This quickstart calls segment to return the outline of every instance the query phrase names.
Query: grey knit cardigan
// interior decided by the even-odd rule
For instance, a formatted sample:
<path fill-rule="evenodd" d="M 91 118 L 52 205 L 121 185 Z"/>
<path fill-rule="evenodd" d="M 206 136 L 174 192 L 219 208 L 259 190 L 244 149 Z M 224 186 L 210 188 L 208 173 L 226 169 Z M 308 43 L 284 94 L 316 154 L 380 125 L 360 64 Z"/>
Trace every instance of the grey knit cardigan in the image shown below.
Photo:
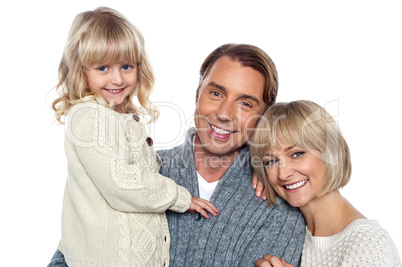
<path fill-rule="evenodd" d="M 251 181 L 253 171 L 250 162 L 248 147 L 246 144 L 219 182 L 210 200 L 220 211 L 218 216 L 205 219 L 198 214 L 188 213 L 181 214 L 169 211 L 167 213 L 171 241 L 170 248 L 170 266 L 203 266 L 207 267 L 214 266 L 255 266 L 255 261 L 267 254 L 275 255 L 294 265 L 299 267 L 305 234 L 305 223 L 302 215 L 297 208 L 292 207 L 282 200 L 278 198 L 279 206 L 274 205 L 270 206 L 266 202 L 255 196 Z M 192 140 L 195 133 L 194 127 L 187 132 L 185 142 L 181 145 L 168 150 L 157 151 L 163 161 L 160 173 L 172 179 L 178 184 L 188 189 L 193 196 L 199 197 L 197 177 L 194 161 Z"/>

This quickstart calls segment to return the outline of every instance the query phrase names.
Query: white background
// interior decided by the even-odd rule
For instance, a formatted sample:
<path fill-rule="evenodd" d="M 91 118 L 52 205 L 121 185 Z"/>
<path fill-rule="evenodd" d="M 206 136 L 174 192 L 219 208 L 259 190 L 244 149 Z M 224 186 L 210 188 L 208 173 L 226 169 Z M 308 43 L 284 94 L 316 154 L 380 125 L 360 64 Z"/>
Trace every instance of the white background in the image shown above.
<path fill-rule="evenodd" d="M 0 220 L 1 266 L 46 266 L 55 250 L 60 237 L 60 220 L 62 199 L 66 177 L 66 162 L 63 149 L 64 127 L 53 123 L 53 113 L 49 107 L 55 95 L 48 92 L 57 84 L 57 68 L 71 23 L 76 14 L 103 5 L 118 9 L 142 31 L 157 78 L 152 100 L 161 106 L 161 118 L 149 130 L 157 148 L 180 144 L 185 131 L 189 127 L 194 109 L 195 92 L 198 82 L 198 70 L 204 58 L 219 45 L 230 42 L 254 44 L 267 51 L 277 65 L 280 83 L 278 101 L 309 99 L 327 107 L 336 118 L 351 149 L 353 168 L 352 180 L 342 192 L 366 217 L 377 220 L 392 236 L 401 254 L 402 250 L 401 188 L 402 184 L 401 164 L 402 152 L 400 120 L 402 80 L 402 10 L 400 1 L 218 1 L 116 1 L 28 1 L 9 1 L 1 6 L 0 26 L 1 30 L 0 69 L 1 80 L 0 131 L 1 153 Z"/>

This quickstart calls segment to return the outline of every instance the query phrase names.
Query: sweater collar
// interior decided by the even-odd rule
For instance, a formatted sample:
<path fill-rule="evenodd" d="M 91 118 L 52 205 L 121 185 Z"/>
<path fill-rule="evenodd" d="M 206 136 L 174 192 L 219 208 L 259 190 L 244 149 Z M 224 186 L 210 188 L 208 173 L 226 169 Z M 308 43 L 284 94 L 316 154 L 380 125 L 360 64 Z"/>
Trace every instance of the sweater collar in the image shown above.
<path fill-rule="evenodd" d="M 242 172 L 247 171 L 247 173 L 252 173 L 252 167 L 250 162 L 249 153 L 249 147 L 246 143 L 239 152 L 234 161 L 228 169 L 224 175 L 221 180 L 225 178 L 225 176 L 233 172 L 237 172 L 242 171 Z M 193 165 L 195 170 L 194 155 L 193 157 L 194 151 L 193 141 L 195 137 L 196 131 L 194 127 L 192 127 L 187 131 L 184 143 L 184 152 L 183 159 L 192 159 L 190 160 L 194 163 Z"/>

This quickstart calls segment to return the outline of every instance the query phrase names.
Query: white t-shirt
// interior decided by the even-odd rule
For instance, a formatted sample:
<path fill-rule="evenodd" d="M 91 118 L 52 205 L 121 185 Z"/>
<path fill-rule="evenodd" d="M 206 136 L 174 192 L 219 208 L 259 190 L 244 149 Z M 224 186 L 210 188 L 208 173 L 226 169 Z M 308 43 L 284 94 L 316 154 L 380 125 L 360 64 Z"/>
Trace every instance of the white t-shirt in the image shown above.
<path fill-rule="evenodd" d="M 209 201 L 219 181 L 220 180 L 213 182 L 209 183 L 197 172 L 198 183 L 199 191 L 199 197 Z M 193 140 L 193 149 L 194 147 L 195 141 L 195 137 L 194 135 L 192 142 Z"/>
<path fill-rule="evenodd" d="M 205 199 L 209 201 L 219 181 L 217 181 L 209 183 L 197 172 L 198 181 L 199 191 L 199 197 Z"/>

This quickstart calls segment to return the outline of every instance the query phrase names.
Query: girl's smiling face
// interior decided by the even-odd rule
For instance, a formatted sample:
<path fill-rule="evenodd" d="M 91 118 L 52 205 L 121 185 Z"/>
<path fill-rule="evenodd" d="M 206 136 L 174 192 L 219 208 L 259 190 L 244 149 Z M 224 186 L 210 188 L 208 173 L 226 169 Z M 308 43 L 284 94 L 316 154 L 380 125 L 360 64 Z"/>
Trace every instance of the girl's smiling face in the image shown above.
<path fill-rule="evenodd" d="M 287 143 L 288 144 L 282 144 L 278 149 L 274 149 L 269 153 L 263 157 L 263 161 L 269 182 L 278 195 L 285 200 L 292 206 L 301 208 L 312 202 L 318 197 L 319 197 L 326 183 L 326 177 L 324 165 L 319 153 Z"/>
<path fill-rule="evenodd" d="M 88 85 L 91 92 L 99 91 L 108 104 L 113 100 L 116 112 L 122 112 L 122 104 L 127 97 L 134 91 L 137 85 L 137 64 L 125 62 L 116 63 L 94 64 L 85 70 L 85 75 L 87 79 Z"/>

